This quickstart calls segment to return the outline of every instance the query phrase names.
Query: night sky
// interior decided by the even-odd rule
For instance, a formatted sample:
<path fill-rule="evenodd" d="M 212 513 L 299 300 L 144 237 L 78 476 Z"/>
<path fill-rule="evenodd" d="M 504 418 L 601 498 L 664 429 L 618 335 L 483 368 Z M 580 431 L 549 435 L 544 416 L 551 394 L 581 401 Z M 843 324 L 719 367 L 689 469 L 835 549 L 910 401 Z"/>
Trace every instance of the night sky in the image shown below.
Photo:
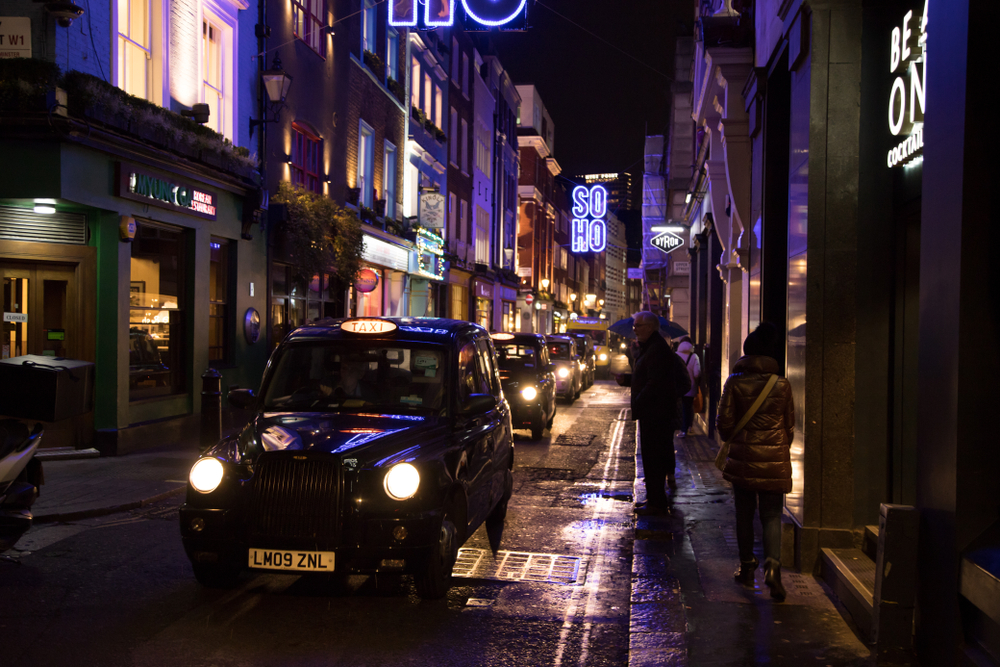
<path fill-rule="evenodd" d="M 682 25 L 677 17 L 693 14 L 692 2 L 677 0 L 543 0 L 544 6 L 528 0 L 530 30 L 523 33 L 502 33 L 492 37 L 499 56 L 515 84 L 535 84 L 555 126 L 554 155 L 566 175 L 625 171 L 641 175 L 645 134 L 663 134 L 667 125 L 669 80 L 651 69 L 672 77 L 674 41 L 676 34 L 691 34 L 691 19 Z M 610 46 L 565 19 L 573 21 L 614 45 Z M 647 67 L 619 51 L 615 46 L 643 62 Z M 558 17 L 548 7 L 567 18 Z"/>

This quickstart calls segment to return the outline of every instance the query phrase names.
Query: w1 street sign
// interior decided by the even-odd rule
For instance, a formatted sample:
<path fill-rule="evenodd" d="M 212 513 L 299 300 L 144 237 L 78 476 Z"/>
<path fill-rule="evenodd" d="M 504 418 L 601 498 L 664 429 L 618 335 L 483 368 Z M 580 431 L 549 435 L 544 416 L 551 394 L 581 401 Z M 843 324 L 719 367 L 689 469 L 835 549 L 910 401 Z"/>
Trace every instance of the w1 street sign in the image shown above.
<path fill-rule="evenodd" d="M 650 240 L 651 245 L 666 253 L 669 253 L 684 245 L 684 240 L 679 236 L 671 232 L 665 231 Z"/>

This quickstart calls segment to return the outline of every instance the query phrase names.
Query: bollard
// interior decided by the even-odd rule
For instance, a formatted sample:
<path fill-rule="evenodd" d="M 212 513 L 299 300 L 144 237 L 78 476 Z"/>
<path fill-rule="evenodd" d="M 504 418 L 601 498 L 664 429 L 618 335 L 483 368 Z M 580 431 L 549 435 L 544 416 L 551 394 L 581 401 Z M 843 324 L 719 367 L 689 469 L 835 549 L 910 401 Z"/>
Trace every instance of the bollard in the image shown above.
<path fill-rule="evenodd" d="M 221 413 L 222 409 L 221 390 L 221 375 L 217 370 L 210 368 L 202 375 L 201 410 L 201 419 L 200 448 L 204 450 L 216 444 L 221 438 Z"/>

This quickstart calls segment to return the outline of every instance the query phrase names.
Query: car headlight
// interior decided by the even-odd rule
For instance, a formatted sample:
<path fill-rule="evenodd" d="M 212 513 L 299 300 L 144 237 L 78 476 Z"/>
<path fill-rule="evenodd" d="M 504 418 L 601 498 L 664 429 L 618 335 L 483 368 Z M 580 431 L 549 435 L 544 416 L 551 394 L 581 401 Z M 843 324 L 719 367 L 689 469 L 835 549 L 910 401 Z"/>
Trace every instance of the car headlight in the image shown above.
<path fill-rule="evenodd" d="M 581 370 L 585 370 L 586 368 L 586 364 L 583 362 L 579 362 L 579 367 Z"/>
<path fill-rule="evenodd" d="M 620 348 L 621 350 L 625 350 L 626 348 L 626 346 L 624 342 L 620 344 Z"/>
<path fill-rule="evenodd" d="M 563 378 L 564 378 L 568 377 L 569 373 L 569 369 L 565 367 L 561 367 L 558 371 L 558 377 Z"/>
<path fill-rule="evenodd" d="M 420 481 L 420 477 L 418 472 L 414 466 L 408 463 L 401 463 L 392 467 L 386 474 L 384 480 L 384 487 L 387 494 L 392 498 L 396 500 L 405 500 L 411 498 L 416 494 Z"/>
<path fill-rule="evenodd" d="M 601 361 L 605 361 L 608 359 L 608 355 L 606 353 L 602 353 L 598 356 Z"/>
<path fill-rule="evenodd" d="M 521 395 L 524 399 L 529 401 L 534 400 L 537 396 L 537 391 L 535 387 L 529 386 L 521 390 Z"/>
<path fill-rule="evenodd" d="M 224 469 L 220 461 L 214 458 L 202 458 L 193 465 L 189 474 L 189 480 L 193 488 L 197 491 L 204 494 L 210 493 L 217 489 L 221 483 L 224 473 Z"/>

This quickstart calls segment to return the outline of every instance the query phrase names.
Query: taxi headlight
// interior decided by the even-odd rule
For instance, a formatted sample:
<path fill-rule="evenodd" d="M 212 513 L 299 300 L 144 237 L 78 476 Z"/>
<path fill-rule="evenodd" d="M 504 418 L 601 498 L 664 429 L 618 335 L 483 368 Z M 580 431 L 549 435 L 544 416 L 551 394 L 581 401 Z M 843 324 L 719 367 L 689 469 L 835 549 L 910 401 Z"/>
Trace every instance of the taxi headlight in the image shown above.
<path fill-rule="evenodd" d="M 586 369 L 586 365 L 585 363 L 581 361 L 579 364 L 580 369 L 582 370 Z"/>
<path fill-rule="evenodd" d="M 411 498 L 416 494 L 420 481 L 419 473 L 414 466 L 408 463 L 401 463 L 392 467 L 386 474 L 384 480 L 384 487 L 387 494 L 392 498 L 396 500 L 405 500 Z"/>
<path fill-rule="evenodd" d="M 606 353 L 602 353 L 598 356 L 601 361 L 605 361 L 608 359 L 608 355 Z"/>
<path fill-rule="evenodd" d="M 558 377 L 563 378 L 565 378 L 569 376 L 569 369 L 565 367 L 561 367 L 558 371 Z"/>
<path fill-rule="evenodd" d="M 537 396 L 537 391 L 535 387 L 529 386 L 521 390 L 521 395 L 524 399 L 529 401 L 534 400 Z"/>
<path fill-rule="evenodd" d="M 193 465 L 189 474 L 189 480 L 193 488 L 197 491 L 204 494 L 210 493 L 217 489 L 221 482 L 224 474 L 224 469 L 220 461 L 214 458 L 202 458 Z"/>

